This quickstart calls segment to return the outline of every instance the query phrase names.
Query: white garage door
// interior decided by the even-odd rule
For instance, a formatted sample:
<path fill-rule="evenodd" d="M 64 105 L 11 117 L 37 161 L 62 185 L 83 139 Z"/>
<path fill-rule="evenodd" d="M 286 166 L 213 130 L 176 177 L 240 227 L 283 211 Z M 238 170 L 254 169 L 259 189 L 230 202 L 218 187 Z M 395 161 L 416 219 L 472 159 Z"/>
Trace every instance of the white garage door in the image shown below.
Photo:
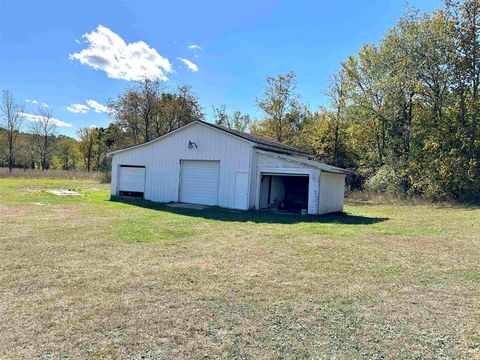
<path fill-rule="evenodd" d="M 121 166 L 120 171 L 119 192 L 128 192 L 143 193 L 145 190 L 145 167 L 135 166 Z"/>
<path fill-rule="evenodd" d="M 179 198 L 179 202 L 208 205 L 218 205 L 218 200 L 219 176 L 220 165 L 219 161 L 182 160 L 181 160 L 180 183 Z"/>

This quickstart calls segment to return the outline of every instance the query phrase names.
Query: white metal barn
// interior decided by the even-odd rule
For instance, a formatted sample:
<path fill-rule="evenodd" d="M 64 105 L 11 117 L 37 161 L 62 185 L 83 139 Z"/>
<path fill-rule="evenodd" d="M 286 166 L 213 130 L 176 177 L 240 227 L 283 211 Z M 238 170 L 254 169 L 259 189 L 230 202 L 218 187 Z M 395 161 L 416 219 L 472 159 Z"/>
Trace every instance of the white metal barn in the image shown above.
<path fill-rule="evenodd" d="M 112 173 L 111 190 L 112 196 L 123 195 L 141 196 L 148 200 L 159 202 L 176 202 L 211 205 L 235 209 L 264 209 L 302 212 L 306 210 L 310 214 L 320 214 L 343 211 L 344 189 L 346 170 L 312 161 L 306 152 L 258 136 L 229 129 L 202 121 L 194 121 L 149 142 L 112 152 Z"/>

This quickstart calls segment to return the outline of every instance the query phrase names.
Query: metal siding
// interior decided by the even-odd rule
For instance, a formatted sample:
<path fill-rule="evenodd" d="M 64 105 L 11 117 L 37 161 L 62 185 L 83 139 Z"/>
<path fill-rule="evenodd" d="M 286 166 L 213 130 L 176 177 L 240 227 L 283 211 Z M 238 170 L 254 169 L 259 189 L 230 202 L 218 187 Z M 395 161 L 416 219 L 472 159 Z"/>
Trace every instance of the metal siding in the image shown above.
<path fill-rule="evenodd" d="M 118 174 L 115 169 L 120 165 L 139 165 L 147 167 L 144 199 L 161 202 L 178 201 L 179 189 L 180 160 L 217 160 L 221 162 L 219 177 L 218 206 L 234 209 L 235 179 L 236 171 L 250 172 L 250 160 L 252 144 L 222 132 L 207 125 L 195 124 L 151 144 L 129 150 L 113 155 L 112 164 L 112 194 L 117 194 L 117 187 L 116 183 Z M 188 141 L 196 142 L 198 148 L 188 149 Z"/>
<path fill-rule="evenodd" d="M 258 159 L 258 155 L 256 151 L 252 149 L 251 153 L 250 170 L 251 168 L 249 183 L 250 181 L 249 192 L 249 208 L 252 209 L 256 208 L 256 202 L 257 194 L 260 190 L 261 185 L 259 181 L 262 180 L 257 178 L 257 171 L 258 167 L 257 165 Z M 258 180 L 258 185 L 257 183 Z"/>
<path fill-rule="evenodd" d="M 341 174 L 328 173 L 322 171 L 320 178 L 319 206 L 319 214 L 322 214 L 332 212 L 343 212 L 344 198 L 345 175 Z"/>
<path fill-rule="evenodd" d="M 114 157 L 112 157 L 112 161 L 111 180 L 111 195 L 118 195 L 117 186 L 118 171 L 119 171 L 117 163 L 117 159 Z"/>

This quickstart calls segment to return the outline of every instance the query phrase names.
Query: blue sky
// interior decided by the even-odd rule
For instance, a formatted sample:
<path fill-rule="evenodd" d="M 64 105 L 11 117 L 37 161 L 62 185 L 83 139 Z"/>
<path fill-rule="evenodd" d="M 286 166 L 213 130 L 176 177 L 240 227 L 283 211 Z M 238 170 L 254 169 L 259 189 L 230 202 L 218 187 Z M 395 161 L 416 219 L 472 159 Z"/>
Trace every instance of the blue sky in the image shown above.
<path fill-rule="evenodd" d="M 406 3 L 402 0 L 286 1 L 265 0 L 261 1 L 172 1 L 135 0 L 123 1 L 60 0 L 52 1 L 0 0 L 0 88 L 11 90 L 18 101 L 26 102 L 26 112 L 34 114 L 40 105 L 35 102 L 48 104 L 59 122 L 58 133 L 74 136 L 78 127 L 105 126 L 112 121 L 104 107 L 108 99 L 115 97 L 145 73 L 163 78 L 167 88 L 185 84 L 191 85 L 210 120 L 212 106 L 226 105 L 228 111 L 239 110 L 250 114 L 255 118 L 260 116 L 254 101 L 262 92 L 266 76 L 293 71 L 298 74 L 298 89 L 303 99 L 313 110 L 327 103 L 322 91 L 328 86 L 328 79 L 339 67 L 340 62 L 357 51 L 365 42 L 378 42 L 389 27 L 393 26 L 404 11 Z M 442 7 L 442 0 L 413 0 L 408 3 L 424 11 Z"/>

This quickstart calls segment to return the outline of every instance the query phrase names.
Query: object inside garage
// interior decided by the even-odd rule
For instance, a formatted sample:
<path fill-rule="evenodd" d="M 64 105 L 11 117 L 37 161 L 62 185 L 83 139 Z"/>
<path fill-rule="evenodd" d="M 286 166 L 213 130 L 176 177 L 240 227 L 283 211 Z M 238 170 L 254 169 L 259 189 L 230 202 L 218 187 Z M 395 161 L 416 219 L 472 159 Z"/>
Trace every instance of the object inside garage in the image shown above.
<path fill-rule="evenodd" d="M 309 175 L 277 174 L 273 174 L 263 173 L 261 178 L 260 205 L 262 210 L 302 213 L 306 213 L 308 206 Z"/>

